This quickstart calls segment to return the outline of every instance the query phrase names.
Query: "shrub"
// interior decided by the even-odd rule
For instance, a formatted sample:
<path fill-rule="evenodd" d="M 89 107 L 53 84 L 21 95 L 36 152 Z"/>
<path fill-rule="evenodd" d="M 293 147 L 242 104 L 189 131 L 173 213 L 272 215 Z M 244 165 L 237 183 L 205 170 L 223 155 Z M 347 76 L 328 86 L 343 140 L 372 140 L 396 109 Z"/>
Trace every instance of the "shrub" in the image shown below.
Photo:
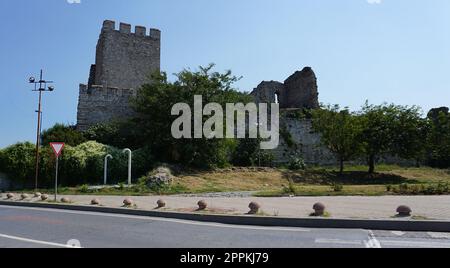
<path fill-rule="evenodd" d="M 287 194 L 297 195 L 296 194 L 297 190 L 296 190 L 294 182 L 290 179 L 288 183 L 288 186 L 286 187 L 284 187 L 283 192 Z"/>
<path fill-rule="evenodd" d="M 304 160 L 303 157 L 298 154 L 295 154 L 291 156 L 289 161 L 288 168 L 291 170 L 304 170 L 306 169 L 306 165 Z"/>
<path fill-rule="evenodd" d="M 34 175 L 35 161 L 35 145 L 26 141 L 25 143 L 18 143 L 14 145 L 8 147 L 0 151 L 0 171 L 4 172 L 14 179 L 16 183 L 25 184 L 29 184 L 33 182 Z"/>
<path fill-rule="evenodd" d="M 78 188 L 78 190 L 79 192 L 84 193 L 89 193 L 89 186 L 85 184 L 81 186 Z"/>
<path fill-rule="evenodd" d="M 439 195 L 450 194 L 450 184 L 445 182 L 440 182 L 436 184 L 422 185 L 414 185 L 402 184 L 397 187 L 392 187 L 392 191 L 397 194 L 406 195 Z"/>
<path fill-rule="evenodd" d="M 342 192 L 344 187 L 343 185 L 338 183 L 334 183 L 332 187 L 333 191 L 336 192 Z"/>
<path fill-rule="evenodd" d="M 112 155 L 113 159 L 109 161 L 108 172 L 110 174 L 109 182 L 118 182 L 120 178 L 126 178 L 128 169 L 128 156 L 120 149 L 98 143 L 93 141 L 89 141 L 75 147 L 67 145 L 62 153 L 59 163 L 59 181 L 61 186 L 72 186 L 88 184 L 97 184 L 103 182 L 104 166 L 104 157 L 108 154 Z M 0 171 L 9 175 L 17 186 L 30 187 L 34 186 L 35 164 L 35 146 L 30 143 L 18 143 L 0 151 Z M 39 187 L 53 187 L 55 171 L 55 159 L 54 154 L 49 146 L 41 147 L 40 160 L 40 166 Z M 132 176 L 135 178 L 145 174 L 145 171 L 150 169 L 153 158 L 148 148 L 143 148 L 133 152 L 133 172 Z M 110 178 L 113 173 L 115 178 Z"/>
<path fill-rule="evenodd" d="M 52 128 L 45 130 L 42 134 L 42 146 L 48 146 L 50 142 L 63 142 L 67 145 L 73 146 L 77 146 L 87 141 L 83 134 L 76 130 L 76 126 L 73 126 L 61 124 L 55 124 Z"/>

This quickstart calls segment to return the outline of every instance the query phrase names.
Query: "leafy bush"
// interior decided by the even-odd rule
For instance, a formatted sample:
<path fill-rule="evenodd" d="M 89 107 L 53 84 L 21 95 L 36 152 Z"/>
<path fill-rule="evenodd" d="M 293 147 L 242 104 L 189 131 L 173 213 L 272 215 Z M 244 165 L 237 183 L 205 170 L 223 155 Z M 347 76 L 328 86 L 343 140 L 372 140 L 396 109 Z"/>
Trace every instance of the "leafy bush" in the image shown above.
<path fill-rule="evenodd" d="M 85 184 L 81 186 L 78 188 L 78 190 L 79 192 L 84 193 L 89 193 L 89 186 Z"/>
<path fill-rule="evenodd" d="M 50 142 L 64 142 L 66 145 L 75 146 L 79 145 L 87 141 L 83 134 L 77 131 L 75 126 L 66 125 L 62 124 L 55 124 L 52 128 L 45 130 L 42 134 L 42 146 L 48 146 Z"/>
<path fill-rule="evenodd" d="M 28 142 L 24 143 L 18 143 L 14 145 L 8 147 L 0 151 L 0 171 L 5 173 L 9 175 L 16 183 L 25 184 L 29 184 L 34 181 L 35 169 L 35 145 Z"/>
<path fill-rule="evenodd" d="M 109 179 L 109 183 L 116 183 L 127 179 L 128 167 L 128 155 L 119 149 L 92 141 L 73 147 L 69 145 L 65 147 L 60 158 L 59 167 L 59 182 L 61 186 L 72 186 L 88 184 L 99 184 L 103 182 L 104 166 L 104 159 L 107 154 L 111 154 L 114 158 L 109 161 L 108 169 Z M 8 175 L 13 179 L 16 184 L 31 186 L 34 185 L 35 159 L 35 146 L 30 143 L 21 143 L 8 147 L 0 151 L 0 170 Z M 54 154 L 50 148 L 48 146 L 41 148 L 40 159 L 40 171 L 39 187 L 48 187 L 53 186 L 55 170 L 55 159 Z M 151 168 L 152 159 L 151 152 L 146 147 L 133 152 L 133 178 L 139 177 Z"/>
<path fill-rule="evenodd" d="M 304 160 L 302 156 L 299 154 L 295 154 L 291 156 L 289 161 L 288 168 L 291 170 L 304 170 L 306 169 L 306 165 Z"/>
<path fill-rule="evenodd" d="M 342 192 L 344 188 L 344 186 L 343 185 L 338 183 L 334 183 L 332 187 L 333 191 L 336 192 Z"/>
<path fill-rule="evenodd" d="M 440 182 L 436 184 L 420 185 L 418 185 L 402 184 L 398 186 L 392 186 L 390 190 L 392 192 L 397 194 L 406 195 L 441 195 L 450 194 L 450 184 L 446 182 Z"/>
<path fill-rule="evenodd" d="M 295 182 L 294 184 L 293 180 L 289 179 L 288 186 L 283 188 L 283 191 L 285 194 L 289 194 L 296 195 L 297 191 L 295 186 Z"/>

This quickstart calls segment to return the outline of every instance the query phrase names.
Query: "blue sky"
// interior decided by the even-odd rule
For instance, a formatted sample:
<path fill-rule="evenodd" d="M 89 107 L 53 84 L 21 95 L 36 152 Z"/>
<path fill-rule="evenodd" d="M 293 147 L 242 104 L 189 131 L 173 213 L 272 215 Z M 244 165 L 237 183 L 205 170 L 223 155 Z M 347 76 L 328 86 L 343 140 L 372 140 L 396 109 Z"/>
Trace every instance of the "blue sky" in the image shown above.
<path fill-rule="evenodd" d="M 419 105 L 426 111 L 434 107 L 450 105 L 450 0 L 216 0 L 81 0 L 81 4 L 69 4 L 67 0 L 1 0 L 0 5 L 0 77 L 0 148 L 19 141 L 35 141 L 37 94 L 31 91 L 27 81 L 29 76 L 38 74 L 40 68 L 45 68 L 44 78 L 56 81 L 56 92 L 44 95 L 44 129 L 56 123 L 75 123 L 79 83 L 86 83 L 90 64 L 94 63 L 95 47 L 103 19 L 108 19 L 162 29 L 162 69 L 170 73 L 215 62 L 219 71 L 230 69 L 243 78 L 237 85 L 241 91 L 250 91 L 263 80 L 284 80 L 296 70 L 311 65 L 318 76 L 320 101 L 358 109 L 367 99 L 372 103 L 392 102 L 405 105 Z"/>

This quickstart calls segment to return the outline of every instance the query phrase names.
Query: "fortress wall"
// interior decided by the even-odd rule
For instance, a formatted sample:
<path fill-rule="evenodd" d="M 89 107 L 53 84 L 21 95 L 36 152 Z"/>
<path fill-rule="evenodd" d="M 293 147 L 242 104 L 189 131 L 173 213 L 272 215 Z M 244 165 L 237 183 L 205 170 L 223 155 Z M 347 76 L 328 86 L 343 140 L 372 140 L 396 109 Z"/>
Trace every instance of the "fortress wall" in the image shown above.
<path fill-rule="evenodd" d="M 280 127 L 289 133 L 293 142 L 297 145 L 294 147 L 289 147 L 287 143 L 280 134 L 280 144 L 278 148 L 272 151 L 276 163 L 285 163 L 289 162 L 291 155 L 297 152 L 304 158 L 306 164 L 313 165 L 337 165 L 337 160 L 334 156 L 328 149 L 321 145 L 320 139 L 320 135 L 312 130 L 312 125 L 311 120 L 305 119 L 295 119 L 284 117 L 280 117 Z"/>
<path fill-rule="evenodd" d="M 80 85 L 79 92 L 79 98 L 77 120 L 77 128 L 82 131 L 86 130 L 94 124 L 103 123 L 119 118 L 126 118 L 132 114 L 132 110 L 129 106 L 129 97 L 135 94 L 138 89 L 145 83 L 150 82 L 149 77 L 151 73 L 160 71 L 160 60 L 161 32 L 157 29 L 150 29 L 148 32 L 146 27 L 136 25 L 133 32 L 130 24 L 120 23 L 119 29 L 116 29 L 116 23 L 107 19 L 103 24 L 97 45 L 96 52 L 96 61 L 91 67 L 87 85 Z"/>
<path fill-rule="evenodd" d="M 93 86 L 89 87 L 85 85 L 81 84 L 79 90 L 79 99 L 77 121 L 78 122 L 77 129 L 81 131 L 86 131 L 90 126 L 111 121 L 111 120 L 128 118 L 133 115 L 134 112 L 129 104 L 130 97 L 134 96 L 136 94 L 136 90 L 112 88 L 108 88 L 101 86 Z"/>

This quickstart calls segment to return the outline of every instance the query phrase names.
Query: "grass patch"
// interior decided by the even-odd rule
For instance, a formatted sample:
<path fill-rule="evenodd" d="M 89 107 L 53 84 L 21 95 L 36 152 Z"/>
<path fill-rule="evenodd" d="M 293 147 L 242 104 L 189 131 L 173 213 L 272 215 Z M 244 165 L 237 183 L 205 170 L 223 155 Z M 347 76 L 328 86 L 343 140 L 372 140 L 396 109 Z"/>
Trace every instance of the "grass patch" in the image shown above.
<path fill-rule="evenodd" d="M 388 194 L 384 185 L 354 185 L 346 186 L 340 191 L 335 191 L 332 187 L 328 186 L 306 185 L 302 185 L 300 186 L 295 186 L 295 196 L 380 196 Z M 282 189 L 278 190 L 261 191 L 255 194 L 256 197 L 279 197 L 290 196 Z"/>
<path fill-rule="evenodd" d="M 344 174 L 339 174 L 337 167 L 311 167 L 306 170 L 293 171 L 288 169 L 256 168 L 232 168 L 208 171 L 185 170 L 177 172 L 175 181 L 171 185 L 150 189 L 143 185 L 138 185 L 131 187 L 105 188 L 98 190 L 91 190 L 85 185 L 78 187 L 59 189 L 59 194 L 70 195 L 120 195 L 131 196 L 154 195 L 195 194 L 214 192 L 228 192 L 253 191 L 257 192 L 256 196 L 264 197 L 281 196 L 372 196 L 410 194 L 414 193 L 397 191 L 401 185 L 408 185 L 408 189 L 428 189 L 429 194 L 436 194 L 446 187 L 439 186 L 450 182 L 450 171 L 430 168 L 402 167 L 395 165 L 378 165 L 376 174 L 368 174 L 366 166 L 347 166 Z M 54 191 L 41 189 L 40 192 L 51 195 Z"/>
<path fill-rule="evenodd" d="M 313 217 L 324 218 L 330 218 L 331 216 L 332 215 L 328 212 L 326 210 L 322 216 L 317 216 L 314 212 L 310 214 L 309 213 L 309 217 Z"/>

